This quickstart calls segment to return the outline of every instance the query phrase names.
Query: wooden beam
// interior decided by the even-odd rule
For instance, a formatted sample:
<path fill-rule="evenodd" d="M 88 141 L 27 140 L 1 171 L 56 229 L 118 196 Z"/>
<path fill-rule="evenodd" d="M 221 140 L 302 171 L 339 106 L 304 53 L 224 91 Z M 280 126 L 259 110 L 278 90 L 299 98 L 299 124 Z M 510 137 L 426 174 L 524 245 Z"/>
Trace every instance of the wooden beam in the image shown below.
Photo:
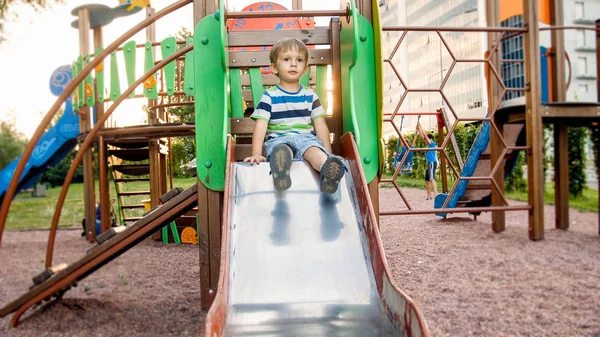
<path fill-rule="evenodd" d="M 269 55 L 269 51 L 229 51 L 229 67 L 234 68 L 246 68 L 265 67 L 270 65 Z M 329 49 L 309 49 L 309 56 L 308 65 L 327 65 L 331 63 L 331 55 Z"/>
<path fill-rule="evenodd" d="M 199 23 L 201 19 L 211 14 L 214 14 L 219 8 L 219 4 L 217 0 L 194 0 L 193 4 L 194 8 L 193 12 L 194 16 L 194 28 Z"/>
<path fill-rule="evenodd" d="M 488 88 L 488 99 L 490 110 L 498 106 L 498 101 L 501 100 L 501 87 L 497 80 L 492 76 L 490 71 L 487 78 Z M 500 26 L 498 1 L 492 0 L 486 0 L 486 11 L 488 25 L 492 27 L 496 27 Z M 501 150 L 498 145 L 501 144 L 497 133 L 492 130 L 490 133 L 490 141 L 491 153 L 490 164 L 492 168 L 499 160 L 503 160 L 500 156 L 499 150 Z M 505 211 L 492 211 L 492 230 L 495 232 L 501 232 L 505 230 Z M 500 187 L 502 191 L 498 191 L 492 190 L 492 205 L 497 207 L 502 205 L 503 201 L 499 193 L 503 193 L 504 185 L 504 177 L 497 173 L 493 178 Z M 490 57 L 491 65 L 496 69 L 500 69 L 501 64 L 500 60 L 501 56 L 498 48 Z M 502 38 L 496 33 L 488 33 L 488 50 L 492 50 L 496 40 Z M 497 123 L 497 118 L 493 120 Z"/>
<path fill-rule="evenodd" d="M 326 45 L 330 44 L 329 36 L 330 34 L 328 28 L 314 28 L 316 29 L 296 30 L 275 30 L 269 31 L 269 34 L 265 34 L 264 31 L 255 31 L 251 30 L 245 31 L 233 31 L 229 32 L 229 48 L 236 47 L 271 46 L 283 38 L 287 37 L 301 39 L 307 46 L 314 45 Z"/>
<path fill-rule="evenodd" d="M 93 159 L 91 148 L 83 155 L 84 194 L 84 208 L 86 233 L 86 237 L 89 242 L 94 242 L 96 234 L 95 208 L 95 193 L 94 182 Z M 90 25 L 90 14 L 88 8 L 79 8 L 78 13 L 79 23 L 78 27 L 79 33 L 79 45 L 80 55 L 90 55 L 90 39 L 89 35 Z M 82 133 L 90 130 L 92 117 L 90 107 L 85 107 L 80 109 L 80 130 Z"/>
<path fill-rule="evenodd" d="M 543 197 L 544 185 L 543 158 L 543 134 L 542 119 L 539 107 L 540 107 L 541 88 L 538 80 L 540 76 L 540 66 L 538 0 L 523 0 L 524 14 L 524 26 L 528 28 L 525 37 L 524 55 L 525 59 L 525 83 L 529 90 L 525 92 L 526 100 L 526 123 L 527 143 L 531 149 L 527 154 L 528 178 L 528 202 L 531 207 L 529 214 L 529 239 L 534 240 L 542 240 L 544 236 L 544 201 Z"/>

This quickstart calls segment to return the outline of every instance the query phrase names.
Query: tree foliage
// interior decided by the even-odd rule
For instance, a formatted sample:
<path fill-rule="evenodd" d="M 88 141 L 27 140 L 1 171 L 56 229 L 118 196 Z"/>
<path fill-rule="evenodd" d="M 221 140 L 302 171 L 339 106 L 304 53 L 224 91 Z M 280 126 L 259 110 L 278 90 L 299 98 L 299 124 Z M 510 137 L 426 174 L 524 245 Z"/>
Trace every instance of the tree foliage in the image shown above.
<path fill-rule="evenodd" d="M 53 166 L 48 166 L 45 170 L 40 179 L 40 183 L 45 183 L 53 187 L 60 186 L 64 183 L 64 179 L 68 172 L 72 162 L 75 157 L 77 153 L 77 150 L 72 150 L 57 164 Z M 83 164 L 80 164 L 75 172 L 74 177 L 73 175 L 72 183 L 78 183 L 83 182 Z M 94 172 L 98 172 L 97 167 L 94 167 Z M 94 161 L 95 166 L 97 165 L 97 160 Z"/>
<path fill-rule="evenodd" d="M 5 121 L 0 121 L 0 171 L 9 164 L 21 154 L 27 142 L 24 135 L 16 130 L 16 128 L 13 123 Z"/>
<path fill-rule="evenodd" d="M 51 3 L 61 3 L 65 0 L 0 0 L 0 44 L 4 40 L 4 36 L 3 23 L 6 19 L 12 6 L 16 4 L 21 3 L 26 4 L 37 10 L 45 8 Z"/>
<path fill-rule="evenodd" d="M 569 191 L 572 196 L 578 197 L 582 195 L 587 183 L 587 179 L 585 170 L 586 168 L 586 160 L 585 147 L 588 133 L 586 127 L 568 127 L 569 175 Z"/>

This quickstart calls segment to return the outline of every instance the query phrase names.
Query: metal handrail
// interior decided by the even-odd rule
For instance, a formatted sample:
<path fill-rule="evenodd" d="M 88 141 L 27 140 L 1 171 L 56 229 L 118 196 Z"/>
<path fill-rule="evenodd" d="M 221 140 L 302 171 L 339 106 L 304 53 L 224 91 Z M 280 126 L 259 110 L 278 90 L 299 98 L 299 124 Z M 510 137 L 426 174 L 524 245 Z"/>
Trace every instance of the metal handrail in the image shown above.
<path fill-rule="evenodd" d="M 99 63 L 128 39 L 160 18 L 192 2 L 194 0 L 181 0 L 158 12 L 154 15 L 147 18 L 143 21 L 117 39 L 88 64 L 83 69 L 67 86 L 63 92 L 57 99 L 40 123 L 23 152 L 13 172 L 13 176 L 9 184 L 0 208 L 0 244 L 1 246 L 3 232 L 12 200 L 16 192 L 17 186 L 26 164 L 39 140 L 58 111 L 66 100 L 79 85 L 81 81 L 85 80 L 87 76 Z"/>

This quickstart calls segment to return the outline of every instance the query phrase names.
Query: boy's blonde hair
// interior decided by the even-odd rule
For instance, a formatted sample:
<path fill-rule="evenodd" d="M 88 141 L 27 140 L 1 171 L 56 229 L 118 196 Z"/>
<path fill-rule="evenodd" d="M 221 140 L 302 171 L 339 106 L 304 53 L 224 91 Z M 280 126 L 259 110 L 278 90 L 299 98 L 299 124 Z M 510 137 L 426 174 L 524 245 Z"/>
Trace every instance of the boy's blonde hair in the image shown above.
<path fill-rule="evenodd" d="M 304 43 L 300 40 L 296 38 L 283 38 L 276 43 L 271 49 L 269 54 L 270 62 L 273 64 L 275 64 L 280 53 L 293 49 L 297 50 L 300 53 L 304 55 L 306 62 L 308 62 L 308 49 Z"/>

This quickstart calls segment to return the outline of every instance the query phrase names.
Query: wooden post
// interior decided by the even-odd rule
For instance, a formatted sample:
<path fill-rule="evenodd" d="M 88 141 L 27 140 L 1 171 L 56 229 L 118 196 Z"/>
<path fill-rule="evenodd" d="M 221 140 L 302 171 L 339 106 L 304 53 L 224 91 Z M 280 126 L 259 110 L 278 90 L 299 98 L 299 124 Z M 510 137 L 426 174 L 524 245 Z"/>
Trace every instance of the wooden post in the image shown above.
<path fill-rule="evenodd" d="M 200 252 L 199 257 L 200 271 L 201 305 L 204 310 L 208 310 L 216 294 L 220 263 L 220 244 L 221 222 L 222 192 L 213 191 L 206 188 L 200 180 L 198 180 L 198 240 Z M 194 28 L 200 20 L 206 16 L 215 13 L 219 8 L 219 3 L 215 0 L 194 0 Z M 197 163 L 197 165 L 202 165 L 202 163 Z"/>
<path fill-rule="evenodd" d="M 99 137 L 98 148 L 99 189 L 99 196 L 101 208 L 101 212 L 100 216 L 102 232 L 109 230 L 111 225 L 110 216 L 110 199 L 109 184 L 108 169 L 107 146 L 103 137 Z M 94 49 L 97 49 L 103 47 L 103 33 L 102 26 L 99 26 L 93 29 Z M 98 121 L 104 114 L 104 102 L 99 102 L 97 93 L 95 102 L 96 116 Z M 94 83 L 95 88 L 94 92 L 98 93 L 98 89 L 95 78 Z"/>
<path fill-rule="evenodd" d="M 370 22 L 372 23 L 373 21 L 372 14 L 372 10 L 371 6 L 372 6 L 371 0 L 356 0 L 355 3 L 359 13 L 364 17 Z"/>
<path fill-rule="evenodd" d="M 490 164 L 492 168 L 500 161 L 503 161 L 504 158 L 500 158 L 502 150 L 502 143 L 499 138 L 503 134 L 497 134 L 492 127 L 490 134 Z M 501 98 L 501 88 L 499 83 L 491 73 L 488 76 L 488 99 L 490 110 L 495 108 Z M 504 169 L 502 165 L 492 178 L 502 190 L 498 191 L 493 188 L 491 192 L 492 202 L 492 206 L 502 206 L 503 202 L 500 193 L 504 193 Z M 500 27 L 498 1 L 490 0 L 486 0 L 487 4 L 487 16 L 488 26 L 495 27 Z M 505 230 L 505 211 L 492 211 L 492 230 L 495 232 L 501 232 Z M 491 64 L 496 70 L 500 71 L 500 61 L 501 57 L 499 49 L 490 56 Z M 488 33 L 488 50 L 492 50 L 495 40 L 501 38 L 501 36 L 496 36 L 492 33 Z M 494 118 L 494 122 L 501 131 L 502 127 L 498 125 L 498 119 Z"/>
<path fill-rule="evenodd" d="M 446 165 L 446 160 L 445 156 L 441 155 L 440 158 L 440 171 L 442 183 L 442 193 L 448 193 L 448 185 Z M 437 124 L 438 126 L 438 146 L 442 145 L 444 141 L 444 124 L 439 122 L 442 120 L 441 116 L 442 110 L 440 109 L 437 110 L 438 114 L 437 118 L 438 122 Z"/>
<path fill-rule="evenodd" d="M 534 240 L 542 240 L 544 236 L 544 202 L 543 198 L 544 192 L 543 151 L 543 131 L 541 115 L 539 110 L 540 106 L 541 89 L 539 80 L 540 76 L 540 64 L 538 4 L 537 0 L 523 0 L 524 8 L 524 27 L 526 27 L 524 52 L 525 58 L 525 82 L 529 89 L 526 93 L 526 123 L 527 143 L 530 149 L 527 154 L 528 180 L 528 203 L 532 207 L 529 213 L 529 239 Z"/>
<path fill-rule="evenodd" d="M 84 206 L 86 237 L 89 242 L 95 241 L 96 232 L 95 209 L 95 193 L 94 182 L 93 161 L 92 148 L 84 153 L 83 162 L 84 194 Z M 80 54 L 85 59 L 86 55 L 90 54 L 90 40 L 89 36 L 90 24 L 90 14 L 88 8 L 79 8 L 78 13 L 79 23 L 78 27 L 79 31 L 79 38 Z M 80 109 L 83 113 L 80 117 L 80 132 L 90 131 L 92 118 L 91 110 L 88 106 Z"/>
<path fill-rule="evenodd" d="M 555 192 L 555 228 L 565 230 L 569 228 L 569 174 L 568 151 L 568 126 L 564 123 L 554 123 L 554 170 Z M 551 100 L 557 102 L 566 102 L 565 65 L 564 31 L 560 30 L 551 30 L 552 42 L 552 87 L 553 96 Z M 551 0 L 551 26 L 563 26 L 563 0 Z"/>

